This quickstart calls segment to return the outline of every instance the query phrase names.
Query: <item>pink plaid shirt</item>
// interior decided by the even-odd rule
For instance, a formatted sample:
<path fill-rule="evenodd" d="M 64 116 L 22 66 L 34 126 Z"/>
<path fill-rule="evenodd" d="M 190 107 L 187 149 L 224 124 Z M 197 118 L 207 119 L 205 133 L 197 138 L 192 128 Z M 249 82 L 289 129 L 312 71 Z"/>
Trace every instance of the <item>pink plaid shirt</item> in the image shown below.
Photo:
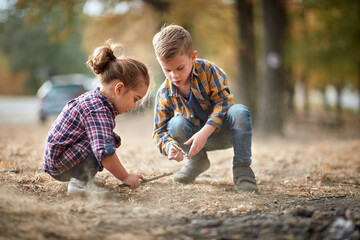
<path fill-rule="evenodd" d="M 103 169 L 101 161 L 105 156 L 114 154 L 116 148 L 120 147 L 121 141 L 120 137 L 112 130 L 115 128 L 115 118 L 118 114 L 117 110 L 111 102 L 97 89 L 88 92 L 68 102 L 52 126 L 49 132 L 44 151 L 44 158 L 42 166 L 43 171 L 53 176 L 58 175 L 68 170 L 81 162 L 93 151 L 99 163 L 99 172 Z"/>

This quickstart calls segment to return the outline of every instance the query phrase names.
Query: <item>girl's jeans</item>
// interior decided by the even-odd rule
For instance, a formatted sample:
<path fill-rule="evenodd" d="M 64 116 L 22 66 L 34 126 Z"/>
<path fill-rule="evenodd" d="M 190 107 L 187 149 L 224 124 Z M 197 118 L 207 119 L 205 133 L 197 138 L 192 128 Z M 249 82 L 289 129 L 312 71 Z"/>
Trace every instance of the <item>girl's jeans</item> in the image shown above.
<path fill-rule="evenodd" d="M 224 118 L 221 128 L 219 132 L 213 132 L 211 136 L 209 137 L 205 146 L 201 151 L 192 158 L 195 160 L 207 157 L 206 151 L 225 149 L 233 147 L 234 151 L 233 164 L 251 164 L 251 156 L 252 128 L 251 115 L 249 110 L 246 106 L 239 104 L 235 104 L 230 107 Z M 197 132 L 203 127 L 201 126 L 195 126 L 182 116 L 174 116 L 168 123 L 167 129 L 171 137 L 175 139 L 186 152 L 189 152 L 191 146 L 184 145 L 183 143 L 193 136 Z"/>
<path fill-rule="evenodd" d="M 59 181 L 68 181 L 72 178 L 75 178 L 81 181 L 83 181 L 88 182 L 93 179 L 97 172 L 98 172 L 99 164 L 94 154 L 90 153 L 83 162 L 82 162 L 70 169 L 65 172 L 64 172 L 59 175 L 51 176 L 55 179 Z"/>

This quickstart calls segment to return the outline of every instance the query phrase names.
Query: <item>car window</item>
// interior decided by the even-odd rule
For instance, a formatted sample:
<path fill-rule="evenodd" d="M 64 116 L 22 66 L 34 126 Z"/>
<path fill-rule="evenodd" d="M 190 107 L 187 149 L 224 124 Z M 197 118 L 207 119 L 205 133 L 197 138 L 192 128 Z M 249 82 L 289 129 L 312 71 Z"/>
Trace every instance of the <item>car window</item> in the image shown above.
<path fill-rule="evenodd" d="M 66 85 L 62 86 L 53 86 L 46 96 L 49 99 L 56 100 L 60 100 L 62 99 L 67 100 L 65 99 L 69 100 L 76 97 L 84 92 L 85 92 L 85 90 L 82 86 L 74 85 Z"/>

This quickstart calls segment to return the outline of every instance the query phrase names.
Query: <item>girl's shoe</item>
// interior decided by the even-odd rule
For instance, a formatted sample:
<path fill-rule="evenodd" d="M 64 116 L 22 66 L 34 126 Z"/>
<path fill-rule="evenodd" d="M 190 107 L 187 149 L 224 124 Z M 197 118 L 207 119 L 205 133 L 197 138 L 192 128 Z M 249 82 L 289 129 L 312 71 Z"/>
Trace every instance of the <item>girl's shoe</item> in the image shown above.
<path fill-rule="evenodd" d="M 108 189 L 95 185 L 99 183 L 97 183 L 93 180 L 89 181 L 86 188 L 86 194 L 89 196 L 105 196 L 109 194 L 111 192 Z"/>
<path fill-rule="evenodd" d="M 108 194 L 109 192 L 110 191 L 105 188 L 96 186 L 93 179 L 89 182 L 81 181 L 75 178 L 71 178 L 69 183 L 68 185 L 67 196 L 73 197 L 89 195 L 87 196 L 104 196 Z"/>
<path fill-rule="evenodd" d="M 87 184 L 85 181 L 81 181 L 75 178 L 71 178 L 69 182 L 67 192 L 67 196 L 75 197 L 76 196 L 84 196 L 85 194 Z"/>

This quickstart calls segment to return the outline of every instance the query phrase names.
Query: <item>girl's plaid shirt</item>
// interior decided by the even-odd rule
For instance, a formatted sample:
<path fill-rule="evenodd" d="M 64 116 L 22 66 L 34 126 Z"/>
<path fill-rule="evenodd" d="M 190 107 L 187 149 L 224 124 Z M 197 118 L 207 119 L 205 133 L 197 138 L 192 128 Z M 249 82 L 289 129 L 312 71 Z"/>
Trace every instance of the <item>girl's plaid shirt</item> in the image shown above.
<path fill-rule="evenodd" d="M 68 102 L 61 113 L 57 118 L 49 132 L 44 151 L 44 160 L 42 166 L 43 170 L 53 176 L 60 174 L 80 163 L 93 151 L 99 163 L 99 172 L 103 169 L 101 161 L 105 156 L 114 154 L 116 148 L 120 147 L 121 141 L 120 137 L 112 131 L 115 127 L 115 118 L 118 114 L 117 110 L 111 102 L 97 89 L 86 93 Z"/>
<path fill-rule="evenodd" d="M 208 113 L 208 121 L 205 123 L 216 127 L 218 132 L 220 128 L 224 117 L 228 109 L 233 103 L 233 96 L 230 92 L 227 79 L 225 73 L 213 63 L 202 59 L 197 59 L 193 66 L 191 81 L 191 90 L 203 109 Z M 170 119 L 175 116 L 183 116 L 193 124 L 196 125 L 200 125 L 200 120 L 194 114 L 189 103 L 179 92 L 176 86 L 172 84 L 170 80 L 166 79 L 160 87 L 157 93 L 155 104 L 154 128 L 153 137 L 155 143 L 163 155 L 167 155 L 170 144 L 177 143 L 168 133 L 167 128 L 167 124 Z"/>

